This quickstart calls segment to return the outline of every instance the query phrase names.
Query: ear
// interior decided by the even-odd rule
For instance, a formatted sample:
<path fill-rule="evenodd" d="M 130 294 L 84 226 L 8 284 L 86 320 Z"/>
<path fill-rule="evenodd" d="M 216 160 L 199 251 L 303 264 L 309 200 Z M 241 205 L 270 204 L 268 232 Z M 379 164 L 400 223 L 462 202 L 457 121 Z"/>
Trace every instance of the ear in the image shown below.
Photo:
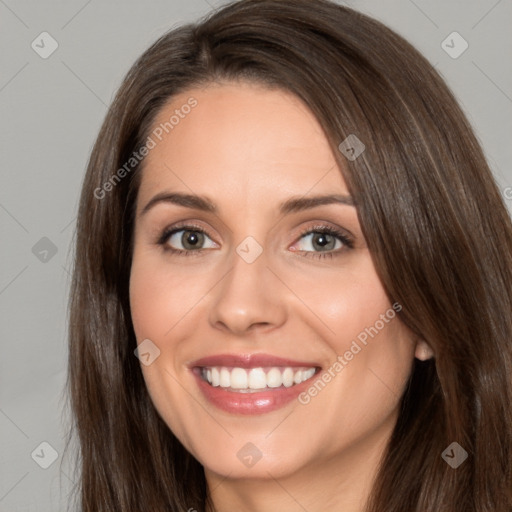
<path fill-rule="evenodd" d="M 425 361 L 434 357 L 433 351 L 429 344 L 425 340 L 421 339 L 416 342 L 415 355 L 416 358 L 422 361 Z"/>

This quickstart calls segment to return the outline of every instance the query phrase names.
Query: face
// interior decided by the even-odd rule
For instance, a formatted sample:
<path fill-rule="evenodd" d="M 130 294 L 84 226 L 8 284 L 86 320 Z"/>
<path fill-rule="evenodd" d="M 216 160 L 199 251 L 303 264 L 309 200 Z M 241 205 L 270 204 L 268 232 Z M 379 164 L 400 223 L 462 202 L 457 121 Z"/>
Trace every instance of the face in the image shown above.
<path fill-rule="evenodd" d="M 164 123 L 192 97 L 198 102 L 156 144 L 145 159 L 137 201 L 133 261 L 130 280 L 131 313 L 140 352 L 147 354 L 140 365 L 152 400 L 161 417 L 186 448 L 204 465 L 207 474 L 260 478 L 280 477 L 338 464 L 353 464 L 362 457 L 367 464 L 374 464 L 397 419 L 397 408 L 418 346 L 395 314 L 401 306 L 390 302 L 377 275 L 342 174 L 318 122 L 300 100 L 286 92 L 246 83 L 225 83 L 192 90 L 175 97 L 159 114 L 154 127 Z M 320 196 L 336 196 L 330 200 L 312 201 Z"/>

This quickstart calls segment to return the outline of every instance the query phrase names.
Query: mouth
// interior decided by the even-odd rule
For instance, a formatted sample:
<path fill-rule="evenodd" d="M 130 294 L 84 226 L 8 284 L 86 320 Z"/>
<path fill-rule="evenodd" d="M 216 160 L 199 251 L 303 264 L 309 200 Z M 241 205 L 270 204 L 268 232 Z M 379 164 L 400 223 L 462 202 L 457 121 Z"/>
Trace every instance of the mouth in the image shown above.
<path fill-rule="evenodd" d="M 251 355 L 221 355 L 204 358 L 191 364 L 190 368 L 200 389 L 207 400 L 215 406 L 232 414 L 259 414 L 272 411 L 282 407 L 289 403 L 311 384 L 312 379 L 321 369 L 317 363 L 294 361 L 263 354 L 253 354 Z"/>

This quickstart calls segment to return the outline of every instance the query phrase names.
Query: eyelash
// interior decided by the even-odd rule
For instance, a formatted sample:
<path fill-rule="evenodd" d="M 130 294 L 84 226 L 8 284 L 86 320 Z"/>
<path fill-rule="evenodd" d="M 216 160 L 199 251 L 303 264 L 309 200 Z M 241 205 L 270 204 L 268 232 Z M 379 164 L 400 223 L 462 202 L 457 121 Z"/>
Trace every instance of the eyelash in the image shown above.
<path fill-rule="evenodd" d="M 168 240 L 172 235 L 181 231 L 189 231 L 201 233 L 211 238 L 205 230 L 198 226 L 189 224 L 175 226 L 172 228 L 164 230 L 157 242 L 158 245 L 165 246 L 164 250 L 180 256 L 197 256 L 209 249 L 187 250 L 176 249 L 166 245 Z M 353 239 L 343 232 L 337 229 L 327 225 L 319 225 L 308 228 L 302 231 L 298 239 L 302 238 L 306 235 L 313 234 L 327 234 L 335 237 L 342 242 L 345 249 L 353 249 L 354 245 Z M 343 248 L 333 251 L 325 252 L 303 251 L 296 252 L 304 252 L 306 256 L 320 259 L 329 258 L 340 255 L 345 252 Z"/>

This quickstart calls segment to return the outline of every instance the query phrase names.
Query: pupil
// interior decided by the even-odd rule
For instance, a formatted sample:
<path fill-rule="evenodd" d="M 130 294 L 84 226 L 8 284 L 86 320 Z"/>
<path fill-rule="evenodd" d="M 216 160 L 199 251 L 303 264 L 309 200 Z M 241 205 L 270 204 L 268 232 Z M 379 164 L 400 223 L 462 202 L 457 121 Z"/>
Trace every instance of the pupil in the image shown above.
<path fill-rule="evenodd" d="M 189 231 L 184 232 L 184 233 L 182 242 L 184 247 L 187 248 L 195 248 L 199 243 L 201 239 L 202 234 L 201 234 L 197 232 Z"/>
<path fill-rule="evenodd" d="M 322 248 L 324 248 L 330 244 L 331 246 L 333 241 L 334 240 L 329 241 L 328 238 L 331 235 L 324 233 L 322 233 L 317 235 L 316 241 L 316 245 L 317 245 Z"/>

